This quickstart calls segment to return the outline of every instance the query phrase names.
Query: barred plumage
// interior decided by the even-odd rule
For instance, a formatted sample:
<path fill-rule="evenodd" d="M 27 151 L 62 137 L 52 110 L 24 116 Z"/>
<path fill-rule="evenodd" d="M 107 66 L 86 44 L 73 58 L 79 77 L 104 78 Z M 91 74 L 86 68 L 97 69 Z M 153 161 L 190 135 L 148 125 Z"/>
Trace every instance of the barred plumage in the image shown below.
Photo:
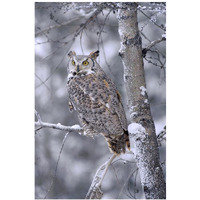
<path fill-rule="evenodd" d="M 68 55 L 70 59 L 68 69 L 68 76 L 67 85 L 69 96 L 69 106 L 70 110 L 74 109 L 78 112 L 78 116 L 82 125 L 84 129 L 85 134 L 90 136 L 94 136 L 98 134 L 102 134 L 105 138 L 111 151 L 117 154 L 125 153 L 126 146 L 130 149 L 130 144 L 127 129 L 127 122 L 124 110 L 122 104 L 120 95 L 116 87 L 113 82 L 105 73 L 96 61 L 97 56 L 99 55 L 99 51 L 93 52 L 88 56 L 82 55 L 76 55 L 76 53 L 71 51 Z"/>

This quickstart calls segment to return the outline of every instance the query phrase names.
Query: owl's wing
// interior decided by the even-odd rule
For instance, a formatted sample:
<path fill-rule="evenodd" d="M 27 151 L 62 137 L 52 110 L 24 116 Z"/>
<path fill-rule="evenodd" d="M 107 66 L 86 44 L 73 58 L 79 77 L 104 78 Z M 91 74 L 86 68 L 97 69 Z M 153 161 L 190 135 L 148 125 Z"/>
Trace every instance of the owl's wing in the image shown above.
<path fill-rule="evenodd" d="M 127 122 L 126 116 L 122 102 L 121 96 L 117 89 L 116 90 L 118 102 L 118 107 L 115 109 L 117 114 L 118 114 L 119 119 L 120 117 L 121 124 L 123 128 L 123 129 L 127 131 L 127 125 L 128 127 Z"/>
<path fill-rule="evenodd" d="M 116 113 L 120 120 L 121 125 L 124 130 L 127 130 L 127 121 L 125 113 L 122 102 L 121 97 L 121 96 L 112 80 L 109 78 L 110 77 L 104 76 L 103 82 L 106 86 L 107 94 L 108 92 L 109 97 L 107 102 L 104 102 L 104 104 L 108 105 L 109 108 L 112 113 Z M 105 87 L 103 87 L 104 88 L 105 90 Z"/>
<path fill-rule="evenodd" d="M 75 110 L 79 113 L 79 117 L 87 121 L 95 130 L 109 134 L 123 134 L 122 129 L 127 130 L 127 124 L 125 115 L 120 96 L 112 80 L 107 77 L 105 73 L 102 72 L 100 75 L 96 74 L 90 74 L 86 76 L 77 78 L 70 81 L 68 86 L 69 90 L 69 97 L 73 105 Z"/>

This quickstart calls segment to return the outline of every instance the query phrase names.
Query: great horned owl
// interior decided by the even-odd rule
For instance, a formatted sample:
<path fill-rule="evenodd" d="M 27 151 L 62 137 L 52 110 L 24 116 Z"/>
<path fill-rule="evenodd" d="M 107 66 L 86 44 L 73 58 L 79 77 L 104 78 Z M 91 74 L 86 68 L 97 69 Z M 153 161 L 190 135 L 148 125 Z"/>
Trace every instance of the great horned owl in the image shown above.
<path fill-rule="evenodd" d="M 122 104 L 120 95 L 115 85 L 112 80 L 108 77 L 99 65 L 96 60 L 99 54 L 99 51 L 89 53 L 89 56 L 83 55 L 76 55 L 76 52 L 70 51 L 68 55 L 70 59 L 69 61 L 68 72 L 67 87 L 69 95 L 69 108 L 71 112 L 74 108 L 78 112 L 78 116 L 83 127 L 85 135 L 94 136 L 98 134 L 102 134 L 105 138 L 108 144 L 110 151 L 117 154 L 125 153 L 126 145 L 130 150 L 130 145 L 127 128 L 127 122 L 124 110 Z"/>

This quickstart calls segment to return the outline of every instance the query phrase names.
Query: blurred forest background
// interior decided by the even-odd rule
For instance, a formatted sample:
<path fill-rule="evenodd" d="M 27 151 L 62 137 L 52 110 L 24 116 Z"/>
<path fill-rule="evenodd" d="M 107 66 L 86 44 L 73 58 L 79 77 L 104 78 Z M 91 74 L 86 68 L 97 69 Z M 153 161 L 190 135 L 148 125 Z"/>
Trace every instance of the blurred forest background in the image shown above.
<path fill-rule="evenodd" d="M 97 9 L 97 3 L 68 3 L 35 3 L 35 108 L 44 122 L 55 123 L 61 123 L 62 125 L 71 126 L 79 123 L 76 112 L 70 113 L 68 107 L 68 96 L 66 88 L 66 84 L 68 59 L 67 54 L 70 50 L 74 50 L 78 54 L 88 54 L 92 51 L 99 49 L 100 55 L 97 60 L 100 65 L 107 74 L 112 78 L 121 94 L 126 112 L 127 119 L 129 119 L 126 103 L 126 97 L 123 85 L 123 67 L 121 59 L 118 54 L 120 47 L 120 40 L 118 30 L 118 26 L 117 11 L 111 3 L 108 7 L 103 9 L 93 20 L 87 21 Z M 84 198 L 90 186 L 97 169 L 102 164 L 111 156 L 111 154 L 103 137 L 99 136 L 94 139 L 82 136 L 75 132 L 68 135 L 62 149 L 63 140 L 65 136 L 65 132 L 47 128 L 36 131 L 35 140 L 35 199 L 41 199 L 45 197 L 51 199 L 63 198 L 68 199 L 77 199 Z M 143 48 L 147 48 L 153 41 L 158 41 L 161 37 L 161 41 L 156 43 L 146 55 L 144 59 L 145 76 L 152 114 L 155 123 L 157 135 L 161 132 L 166 123 L 166 84 L 165 80 L 166 44 L 164 40 L 166 27 L 166 18 L 165 3 L 140 3 L 138 10 L 138 23 L 142 40 L 142 44 Z M 103 198 L 111 199 L 122 198 L 144 198 L 137 167 L 132 155 L 123 155 L 116 159 L 109 169 L 102 186 L 104 193 Z M 163 168 L 165 174 L 165 158 L 166 151 L 165 140 L 160 141 L 160 155 Z M 53 184 L 51 190 L 47 193 L 51 185 L 53 179 Z M 56 176 L 54 176 L 56 169 Z"/>

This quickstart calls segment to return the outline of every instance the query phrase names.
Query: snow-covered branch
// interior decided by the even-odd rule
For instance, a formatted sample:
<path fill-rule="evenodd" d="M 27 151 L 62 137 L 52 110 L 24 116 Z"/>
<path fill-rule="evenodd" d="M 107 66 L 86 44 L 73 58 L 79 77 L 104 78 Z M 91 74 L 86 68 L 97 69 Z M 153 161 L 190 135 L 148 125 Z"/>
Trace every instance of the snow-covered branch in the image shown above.
<path fill-rule="evenodd" d="M 85 2 L 81 3 L 73 2 L 71 8 L 78 10 L 83 9 L 90 9 L 97 8 L 100 4 L 104 8 L 110 9 L 115 11 L 119 9 L 127 10 L 126 9 L 128 8 L 130 10 L 136 9 L 128 5 L 131 3 L 127 2 L 127 3 L 122 5 L 122 4 L 117 3 L 113 2 Z M 166 12 L 166 4 L 163 2 L 155 3 L 149 2 L 145 3 L 143 2 L 139 2 L 137 8 L 139 10 L 147 11 L 162 12 L 162 13 Z M 69 8 L 69 5 L 68 6 Z"/>
<path fill-rule="evenodd" d="M 40 121 L 36 122 L 35 121 L 35 126 L 41 128 L 51 128 L 64 131 L 71 132 L 77 132 L 82 135 L 83 135 L 83 129 L 78 125 L 70 126 L 66 126 L 59 124 L 61 123 L 56 124 L 48 123 Z"/>
<path fill-rule="evenodd" d="M 112 157 L 102 165 L 100 166 L 95 175 L 93 179 L 92 183 L 86 196 L 85 199 L 101 199 L 103 195 L 103 193 L 101 189 L 101 185 L 104 178 L 107 172 L 109 167 L 116 156 L 117 155 L 112 155 Z"/>

